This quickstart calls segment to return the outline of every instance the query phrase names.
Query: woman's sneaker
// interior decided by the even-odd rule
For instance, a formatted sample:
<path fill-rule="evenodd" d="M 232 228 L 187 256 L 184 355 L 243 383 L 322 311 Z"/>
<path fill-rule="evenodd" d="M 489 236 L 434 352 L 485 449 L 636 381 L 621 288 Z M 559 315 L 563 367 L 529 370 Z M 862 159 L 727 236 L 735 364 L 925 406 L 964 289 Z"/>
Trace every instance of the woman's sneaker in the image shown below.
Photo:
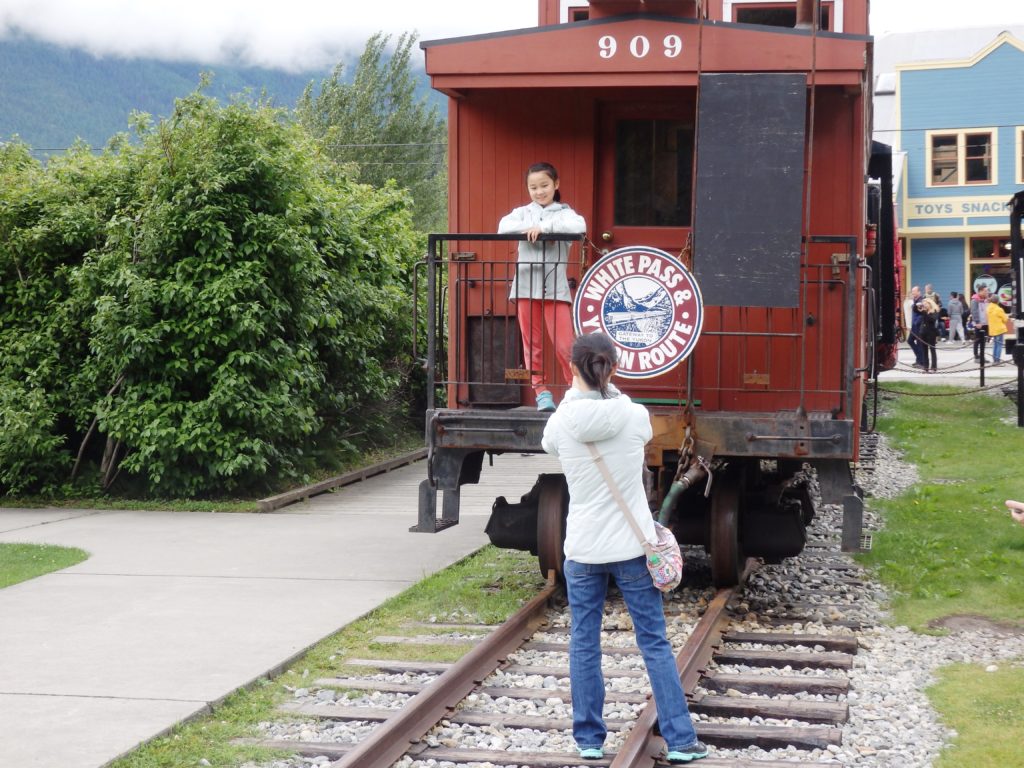
<path fill-rule="evenodd" d="M 548 412 L 555 411 L 556 408 L 553 397 L 550 391 L 545 390 L 536 395 L 537 411 Z"/>
<path fill-rule="evenodd" d="M 675 751 L 669 751 L 666 756 L 667 762 L 672 765 L 683 764 L 709 756 L 709 748 L 701 742 L 697 741 L 681 750 Z"/>
<path fill-rule="evenodd" d="M 603 758 L 603 750 L 600 748 L 583 748 L 579 750 L 579 754 L 582 759 L 589 760 L 598 760 Z"/>

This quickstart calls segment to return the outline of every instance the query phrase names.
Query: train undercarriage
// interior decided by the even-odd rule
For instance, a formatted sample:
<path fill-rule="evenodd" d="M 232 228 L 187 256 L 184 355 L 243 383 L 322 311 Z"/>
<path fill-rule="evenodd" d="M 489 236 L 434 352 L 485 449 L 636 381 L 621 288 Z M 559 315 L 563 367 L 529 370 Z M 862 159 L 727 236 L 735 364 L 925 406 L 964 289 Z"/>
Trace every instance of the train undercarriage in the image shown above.
<path fill-rule="evenodd" d="M 843 548 L 849 551 L 859 549 L 863 506 L 852 480 L 848 457 L 853 453 L 855 425 L 852 421 L 835 419 L 828 413 L 700 413 L 694 418 L 697 452 L 684 460 L 687 466 L 702 466 L 680 484 L 679 460 L 686 449 L 669 441 L 678 433 L 679 408 L 650 407 L 655 436 L 647 451 L 648 495 L 653 513 L 674 532 L 681 545 L 702 546 L 709 552 L 713 581 L 720 586 L 737 582 L 747 556 L 777 562 L 800 553 L 806 542 L 805 528 L 816 513 L 814 499 L 844 505 Z M 538 453 L 547 415 L 528 407 L 505 410 L 437 409 L 428 413 L 428 478 L 421 483 L 418 522 L 413 531 L 432 533 L 459 522 L 460 486 L 479 481 L 486 454 Z M 531 490 L 518 500 L 495 499 L 486 531 L 495 546 L 528 551 L 537 556 L 541 573 L 562 572 L 562 550 L 569 499 L 563 474 L 540 474 Z M 819 483 L 820 497 L 810 491 L 813 481 Z M 441 509 L 438 517 L 438 490 L 441 494 Z"/>

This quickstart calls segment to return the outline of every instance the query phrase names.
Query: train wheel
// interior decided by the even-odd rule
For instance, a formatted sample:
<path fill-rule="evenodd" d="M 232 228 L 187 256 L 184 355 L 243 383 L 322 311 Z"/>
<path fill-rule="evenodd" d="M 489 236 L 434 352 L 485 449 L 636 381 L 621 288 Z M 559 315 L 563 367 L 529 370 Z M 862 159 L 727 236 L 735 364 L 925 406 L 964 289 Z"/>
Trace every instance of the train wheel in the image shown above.
<path fill-rule="evenodd" d="M 712 580 L 716 586 L 731 586 L 737 584 L 746 560 L 739 540 L 741 487 L 741 473 L 731 468 L 724 477 L 717 478 L 712 495 L 710 515 L 710 531 Z"/>
<path fill-rule="evenodd" d="M 554 569 L 558 578 L 562 579 L 564 556 L 564 544 L 569 497 L 565 477 L 561 474 L 546 474 L 540 476 L 537 483 L 539 487 L 537 525 L 538 553 L 539 564 L 542 575 L 547 576 L 549 570 Z"/>

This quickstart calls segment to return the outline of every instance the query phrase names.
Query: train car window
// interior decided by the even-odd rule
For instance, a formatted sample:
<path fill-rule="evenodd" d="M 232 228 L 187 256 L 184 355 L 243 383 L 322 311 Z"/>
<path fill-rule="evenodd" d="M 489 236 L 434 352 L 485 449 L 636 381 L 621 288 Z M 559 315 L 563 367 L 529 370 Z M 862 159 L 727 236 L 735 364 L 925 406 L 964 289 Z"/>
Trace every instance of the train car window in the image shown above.
<path fill-rule="evenodd" d="M 749 7 L 738 6 L 734 10 L 736 22 L 742 23 L 791 28 L 796 25 L 796 9 L 793 3 L 774 5 L 760 5 Z M 820 8 L 819 28 L 823 30 L 831 30 L 831 8 L 823 3 Z"/>
<path fill-rule="evenodd" d="M 569 8 L 569 22 L 577 22 L 589 20 L 589 9 L 585 8 Z"/>
<path fill-rule="evenodd" d="M 651 120 L 622 120 L 617 123 L 615 149 L 615 188 L 614 221 L 617 226 L 660 226 L 671 227 L 690 226 L 694 131 L 692 126 L 678 120 L 655 119 Z"/>

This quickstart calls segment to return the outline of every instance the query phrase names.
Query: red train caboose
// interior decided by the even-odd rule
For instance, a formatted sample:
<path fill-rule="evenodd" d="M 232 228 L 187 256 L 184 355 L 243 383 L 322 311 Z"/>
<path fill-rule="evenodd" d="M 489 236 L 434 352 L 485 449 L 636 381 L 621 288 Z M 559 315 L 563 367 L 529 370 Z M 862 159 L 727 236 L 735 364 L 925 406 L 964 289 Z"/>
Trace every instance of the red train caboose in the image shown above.
<path fill-rule="evenodd" d="M 817 469 L 826 499 L 845 502 L 843 537 L 847 550 L 859 547 L 861 506 L 849 475 L 876 343 L 892 341 L 892 298 L 875 302 L 872 291 L 892 291 L 891 184 L 886 147 L 870 142 L 870 38 L 867 34 L 867 0 L 776 2 L 749 0 L 539 0 L 539 27 L 423 43 L 432 86 L 449 95 L 450 229 L 453 234 L 431 236 L 428 260 L 429 311 L 428 478 L 421 487 L 418 531 L 433 531 L 458 522 L 460 485 L 478 480 L 486 452 L 538 452 L 546 414 L 535 410 L 513 305 L 507 298 L 520 238 L 494 235 L 499 218 L 524 200 L 524 170 L 540 159 L 560 169 L 562 195 L 586 218 L 589 235 L 573 245 L 569 274 L 576 290 L 576 328 L 629 326 L 620 389 L 648 406 L 656 432 L 647 452 L 652 502 L 682 542 L 707 547 L 716 583 L 734 583 L 747 555 L 776 560 L 801 552 L 813 509 L 801 469 L 806 461 Z M 561 475 L 544 475 L 519 505 L 496 503 L 488 529 L 496 543 L 537 552 L 543 570 L 560 567 L 567 497 Z M 585 285 L 600 270 L 611 270 L 601 284 L 636 279 L 626 308 L 595 310 Z M 677 312 L 666 303 L 675 291 L 662 278 L 679 264 L 695 276 L 703 303 Z M 882 221 L 868 222 L 868 172 L 880 179 Z M 873 262 L 864 254 L 866 226 L 877 225 L 879 245 Z M 550 353 L 545 360 L 558 395 L 566 386 Z M 448 394 L 443 408 L 432 402 L 438 385 Z M 442 515 L 437 517 L 437 490 L 443 491 Z"/>

